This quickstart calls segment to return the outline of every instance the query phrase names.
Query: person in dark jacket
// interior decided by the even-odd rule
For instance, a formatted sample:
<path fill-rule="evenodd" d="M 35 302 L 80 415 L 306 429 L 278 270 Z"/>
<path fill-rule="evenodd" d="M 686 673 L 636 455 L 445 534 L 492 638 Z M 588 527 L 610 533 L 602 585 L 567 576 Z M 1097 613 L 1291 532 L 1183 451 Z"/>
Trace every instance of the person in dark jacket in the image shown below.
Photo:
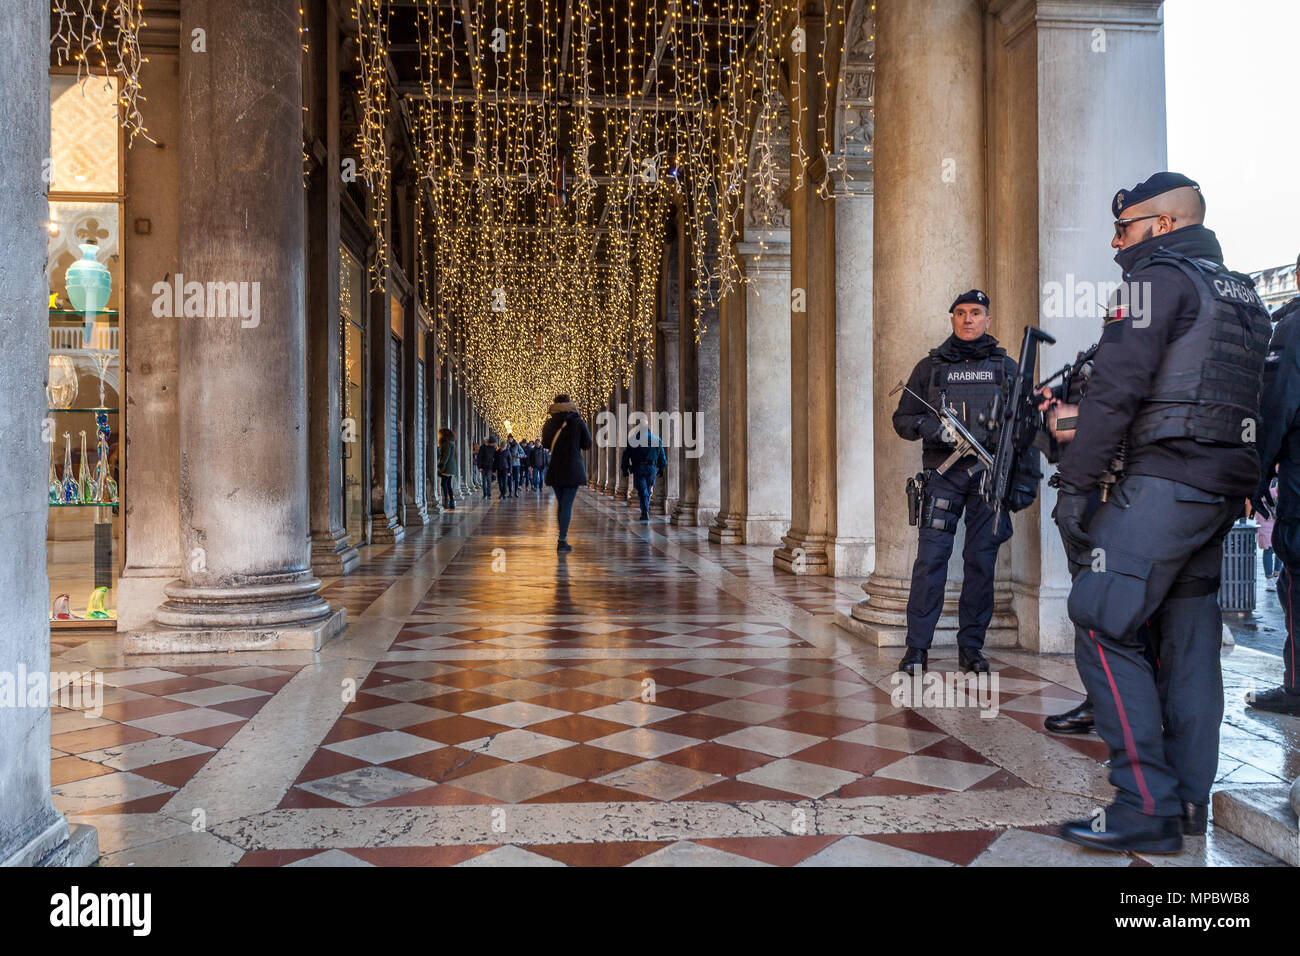
<path fill-rule="evenodd" d="M 586 424 L 568 395 L 562 394 L 557 396 L 549 409 L 550 416 L 543 427 L 542 442 L 549 452 L 550 458 L 546 480 L 556 493 L 558 532 L 557 551 L 566 552 L 573 550 L 566 540 L 577 489 L 588 482 L 582 452 L 592 448 L 591 436 Z"/>
<path fill-rule="evenodd" d="M 1105 325 L 1073 439 L 1061 456 L 1055 517 L 1067 550 L 1082 568 L 1074 577 L 1067 610 L 1076 628 L 1076 663 L 1093 707 L 1096 730 L 1110 748 L 1110 781 L 1118 792 L 1102 816 L 1065 823 L 1059 835 L 1077 845 L 1116 852 L 1174 853 L 1181 849 L 1184 835 L 1206 833 L 1210 792 L 1218 766 L 1223 697 L 1220 655 L 1222 619 L 1217 600 L 1224 538 L 1260 482 L 1256 432 L 1270 328 L 1266 311 L 1249 278 L 1226 268 L 1219 241 L 1203 224 L 1205 203 L 1198 185 L 1181 174 L 1162 172 L 1113 198 L 1115 260 L 1123 270 L 1122 305 Z M 1093 491 L 1104 490 L 1094 515 L 1088 513 Z"/>
<path fill-rule="evenodd" d="M 510 495 L 510 454 L 507 444 L 503 443 L 495 449 L 494 464 L 498 485 L 498 501 Z"/>
<path fill-rule="evenodd" d="M 440 479 L 443 497 L 443 503 L 446 510 L 455 510 L 455 502 L 453 490 L 452 478 L 457 469 L 457 451 L 454 431 L 449 428 L 441 428 L 439 432 L 437 469 Z"/>
<path fill-rule="evenodd" d="M 1275 588 L 1284 613 L 1287 633 L 1283 647 L 1283 678 L 1280 686 L 1247 697 L 1248 707 L 1300 717 L 1300 663 L 1297 659 L 1297 639 L 1292 617 L 1300 594 L 1295 578 L 1300 572 L 1300 295 L 1273 314 L 1277 320 L 1266 359 L 1258 444 L 1262 475 L 1253 500 L 1262 516 L 1273 516 L 1271 545 L 1281 567 Z M 1276 479 L 1278 491 L 1274 502 L 1270 485 Z"/>
<path fill-rule="evenodd" d="M 550 457 L 545 445 L 540 440 L 534 441 L 533 456 L 533 465 L 536 475 L 536 486 L 539 490 L 543 486 Z"/>
<path fill-rule="evenodd" d="M 487 499 L 491 498 L 492 476 L 494 471 L 497 449 L 497 440 L 495 435 L 489 435 L 485 442 L 478 449 L 475 463 L 482 479 L 483 498 Z"/>
<path fill-rule="evenodd" d="M 662 439 L 651 432 L 648 426 L 641 424 L 633 427 L 621 456 L 620 467 L 623 475 L 632 477 L 639 500 L 641 521 L 649 521 L 649 506 L 654 483 L 658 475 L 666 469 L 668 463 Z"/>
<path fill-rule="evenodd" d="M 972 454 L 950 463 L 956 438 L 927 403 L 937 409 L 942 401 L 955 410 L 963 425 L 987 451 L 995 448 L 1000 409 L 1004 406 L 1017 372 L 1017 364 L 987 331 L 991 319 L 989 297 L 975 288 L 958 296 L 949 309 L 953 334 L 917 364 L 892 419 L 895 432 L 906 441 L 922 440 L 922 484 L 917 557 L 914 562 L 907 608 L 906 651 L 898 670 L 910 674 L 928 669 L 928 653 L 943 606 L 948 566 L 959 521 L 964 514 L 966 535 L 963 555 L 964 575 L 959 606 L 958 661 L 962 672 L 987 673 L 991 667 L 981 651 L 993 612 L 995 566 L 1000 545 L 1012 536 L 1010 513 L 1028 507 L 1035 499 L 1042 470 L 1037 449 L 1029 448 L 1018 457 L 1006 508 L 995 524 L 995 506 L 983 498 L 981 487 L 983 464 Z"/>

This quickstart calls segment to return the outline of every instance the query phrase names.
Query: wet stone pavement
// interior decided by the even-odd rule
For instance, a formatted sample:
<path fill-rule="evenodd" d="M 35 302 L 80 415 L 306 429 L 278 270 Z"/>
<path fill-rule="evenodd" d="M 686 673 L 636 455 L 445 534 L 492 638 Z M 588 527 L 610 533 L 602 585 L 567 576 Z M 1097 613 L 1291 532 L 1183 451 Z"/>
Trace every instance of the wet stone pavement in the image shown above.
<path fill-rule="evenodd" d="M 635 522 L 636 508 L 584 492 L 578 498 L 568 556 L 555 553 L 550 492 L 503 501 L 469 498 L 396 546 L 366 549 L 358 573 L 326 582 L 325 595 L 348 610 L 349 629 L 321 651 L 123 657 L 118 638 L 60 633 L 54 637 L 54 670 L 95 669 L 105 681 L 101 714 L 54 707 L 51 746 L 55 804 L 73 820 L 97 826 L 104 865 L 1024 865 L 1275 865 L 1277 861 L 1224 831 L 1192 840 L 1179 857 L 1108 856 L 1071 847 L 1053 836 L 1053 825 L 1108 803 L 1104 747 L 1097 738 L 1055 738 L 1041 730 L 1042 717 L 1078 703 L 1081 687 L 1069 658 L 1002 651 L 990 654 L 998 675 L 995 718 L 972 706 L 907 706 L 891 694 L 898 650 L 870 647 L 832 623 L 861 596 L 860 581 L 799 578 L 772 570 L 769 549 L 712 546 L 704 529 Z M 1288 782 L 1300 773 L 1300 720 L 1243 712 L 1244 690 L 1276 682 L 1279 660 L 1242 642 L 1225 655 L 1227 700 L 1218 786 Z M 931 661 L 941 673 L 955 671 L 954 651 L 938 650 Z"/>

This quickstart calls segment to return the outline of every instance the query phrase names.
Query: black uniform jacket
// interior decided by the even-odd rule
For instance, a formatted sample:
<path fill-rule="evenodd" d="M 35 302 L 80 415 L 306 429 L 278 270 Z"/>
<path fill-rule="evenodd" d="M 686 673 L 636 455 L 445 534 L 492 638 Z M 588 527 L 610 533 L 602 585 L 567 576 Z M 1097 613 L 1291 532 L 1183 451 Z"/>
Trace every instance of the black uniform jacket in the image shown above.
<path fill-rule="evenodd" d="M 1149 391 L 1169 343 L 1185 333 L 1198 316 L 1199 296 L 1195 285 L 1175 266 L 1157 261 L 1132 272 L 1136 265 L 1162 247 L 1181 255 L 1224 262 L 1220 244 L 1212 231 L 1198 224 L 1144 240 L 1119 252 L 1115 258 L 1131 288 L 1137 287 L 1142 300 L 1140 313 L 1107 323 L 1103 331 L 1093 373 L 1080 408 L 1077 434 L 1062 454 L 1059 470 L 1063 483 L 1085 494 L 1096 488 Z M 1255 492 L 1259 477 L 1259 459 L 1253 447 L 1231 448 L 1200 443 L 1191 438 L 1172 438 L 1130 450 L 1124 473 L 1155 476 L 1183 482 L 1208 492 L 1245 498 Z"/>
<path fill-rule="evenodd" d="M 993 336 L 987 334 L 971 342 L 965 342 L 952 335 L 916 365 L 907 383 L 908 390 L 926 397 L 935 364 L 974 361 L 994 356 L 1002 357 L 1005 381 L 1011 381 L 1017 370 L 1017 363 L 1005 353 Z M 904 391 L 892 419 L 893 427 L 899 436 L 907 441 L 923 440 L 923 467 L 927 469 L 939 467 L 952 453 L 953 447 L 937 437 L 940 424 L 937 416 L 910 392 Z"/>

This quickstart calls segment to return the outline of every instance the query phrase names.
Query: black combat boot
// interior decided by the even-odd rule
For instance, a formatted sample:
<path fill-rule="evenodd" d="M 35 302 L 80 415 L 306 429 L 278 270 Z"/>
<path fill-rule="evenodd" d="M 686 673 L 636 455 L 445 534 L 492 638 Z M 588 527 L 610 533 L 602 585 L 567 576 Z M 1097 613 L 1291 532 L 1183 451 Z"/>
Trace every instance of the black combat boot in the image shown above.
<path fill-rule="evenodd" d="M 1061 734 L 1082 734 L 1094 732 L 1094 712 L 1090 700 L 1086 700 L 1071 710 L 1064 713 L 1047 717 L 1044 721 L 1045 729 L 1051 732 Z"/>
<path fill-rule="evenodd" d="M 968 673 L 990 673 L 990 664 L 979 649 L 959 650 L 959 667 L 961 671 Z"/>
<path fill-rule="evenodd" d="M 1060 827 L 1059 836 L 1068 842 L 1091 849 L 1122 853 L 1132 852 L 1161 854 L 1178 852 L 1183 848 L 1183 815 L 1168 817 L 1147 816 L 1125 806 L 1112 804 L 1100 815 L 1093 819 L 1073 821 Z"/>
<path fill-rule="evenodd" d="M 916 648 L 909 647 L 899 665 L 898 670 L 913 676 L 918 668 L 924 673 L 928 670 L 928 651 Z"/>
<path fill-rule="evenodd" d="M 1182 805 L 1182 831 L 1185 836 L 1205 836 L 1208 826 L 1208 804 L 1184 801 Z"/>

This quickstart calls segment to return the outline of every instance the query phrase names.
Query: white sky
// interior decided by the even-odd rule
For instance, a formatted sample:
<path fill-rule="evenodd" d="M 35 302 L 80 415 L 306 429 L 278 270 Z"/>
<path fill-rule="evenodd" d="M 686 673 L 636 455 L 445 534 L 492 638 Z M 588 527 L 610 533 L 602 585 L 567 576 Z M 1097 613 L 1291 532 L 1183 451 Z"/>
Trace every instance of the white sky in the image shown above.
<path fill-rule="evenodd" d="M 1167 0 L 1164 6 L 1169 167 L 1200 182 L 1207 201 L 1206 225 L 1218 234 L 1230 269 L 1249 272 L 1294 262 L 1300 251 L 1300 2 L 1292 0 Z"/>

